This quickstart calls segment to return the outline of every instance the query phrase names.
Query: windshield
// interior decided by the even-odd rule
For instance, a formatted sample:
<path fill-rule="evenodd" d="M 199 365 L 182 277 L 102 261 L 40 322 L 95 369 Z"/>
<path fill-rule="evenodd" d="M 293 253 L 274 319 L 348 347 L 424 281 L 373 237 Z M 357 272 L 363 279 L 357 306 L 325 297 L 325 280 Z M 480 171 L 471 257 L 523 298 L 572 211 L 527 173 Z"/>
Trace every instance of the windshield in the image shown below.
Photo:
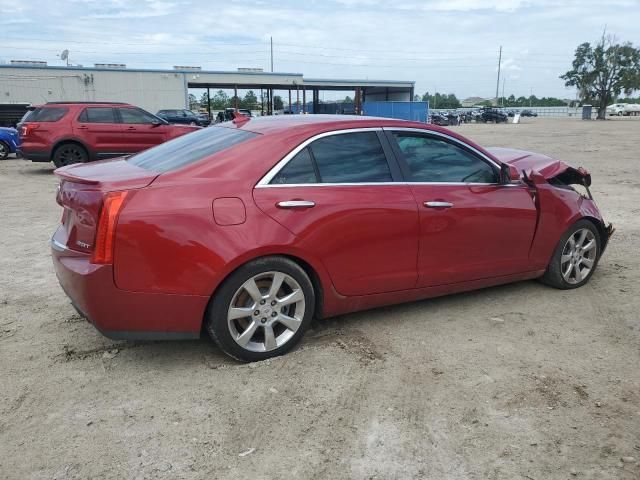
<path fill-rule="evenodd" d="M 177 138 L 132 156 L 126 160 L 139 167 L 162 173 L 185 166 L 238 144 L 257 137 L 258 134 L 234 128 L 220 127 L 210 127 Z"/>

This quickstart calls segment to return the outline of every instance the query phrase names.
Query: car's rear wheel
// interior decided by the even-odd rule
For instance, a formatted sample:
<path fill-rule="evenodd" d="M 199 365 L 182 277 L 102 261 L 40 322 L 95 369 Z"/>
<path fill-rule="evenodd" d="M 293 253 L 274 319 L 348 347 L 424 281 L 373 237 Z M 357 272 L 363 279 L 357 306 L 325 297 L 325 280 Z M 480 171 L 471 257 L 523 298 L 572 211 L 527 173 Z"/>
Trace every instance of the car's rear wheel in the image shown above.
<path fill-rule="evenodd" d="M 313 286 L 306 272 L 294 262 L 282 257 L 266 257 L 246 264 L 231 274 L 215 294 L 207 312 L 206 327 L 212 338 L 225 353 L 239 360 L 246 361 L 256 361 L 284 354 L 295 346 L 301 339 L 314 314 L 315 296 Z"/>
<path fill-rule="evenodd" d="M 10 150 L 10 149 L 9 145 L 2 141 L 0 141 L 0 160 L 3 160 L 7 158 L 9 154 Z"/>
<path fill-rule="evenodd" d="M 84 163 L 88 161 L 88 154 L 85 148 L 75 143 L 64 143 L 57 147 L 53 156 L 53 162 L 57 168 L 77 163 Z"/>
<path fill-rule="evenodd" d="M 557 246 L 547 270 L 541 279 L 542 282 L 554 287 L 562 289 L 578 288 L 588 282 L 596 269 L 601 249 L 601 241 L 599 233 L 593 223 L 587 220 L 579 220 L 564 234 Z"/>

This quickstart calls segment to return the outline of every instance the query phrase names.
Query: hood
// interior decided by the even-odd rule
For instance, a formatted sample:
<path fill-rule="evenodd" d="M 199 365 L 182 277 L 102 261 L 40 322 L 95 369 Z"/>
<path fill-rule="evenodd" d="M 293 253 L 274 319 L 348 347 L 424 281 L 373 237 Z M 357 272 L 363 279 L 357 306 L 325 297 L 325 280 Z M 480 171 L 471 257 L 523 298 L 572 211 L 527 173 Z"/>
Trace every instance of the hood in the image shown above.
<path fill-rule="evenodd" d="M 521 150 L 495 147 L 485 148 L 489 152 L 502 163 L 506 163 L 515 166 L 520 172 L 524 171 L 535 170 L 547 179 L 553 178 L 567 170 L 570 166 L 564 162 L 545 155 Z"/>
<path fill-rule="evenodd" d="M 519 172 L 526 172 L 535 171 L 542 175 L 547 181 L 558 180 L 563 183 L 568 184 L 577 184 L 584 185 L 588 187 L 591 183 L 591 177 L 588 171 L 581 167 L 575 168 L 562 161 L 550 157 L 542 154 L 521 150 L 496 147 L 485 148 L 491 154 L 502 163 L 506 163 L 512 165 L 517 168 Z"/>

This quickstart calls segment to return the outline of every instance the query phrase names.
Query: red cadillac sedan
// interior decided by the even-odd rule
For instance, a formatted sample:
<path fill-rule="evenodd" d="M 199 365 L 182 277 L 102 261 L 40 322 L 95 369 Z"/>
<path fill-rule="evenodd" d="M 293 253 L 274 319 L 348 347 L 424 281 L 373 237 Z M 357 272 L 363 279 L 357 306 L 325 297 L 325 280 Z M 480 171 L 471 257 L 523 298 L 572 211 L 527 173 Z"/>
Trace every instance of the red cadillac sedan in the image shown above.
<path fill-rule="evenodd" d="M 224 352 L 242 361 L 255 361 L 282 354 L 297 345 L 311 320 L 374 307 L 535 278 L 556 288 L 569 289 L 584 285 L 593 274 L 613 229 L 606 225 L 589 192 L 590 174 L 543 155 L 517 150 L 481 147 L 446 129 L 420 123 L 378 118 L 311 115 L 238 119 L 192 133 L 129 157 L 57 169 L 60 182 L 57 200 L 64 210 L 61 223 L 52 239 L 53 260 L 60 284 L 78 310 L 104 335 L 118 339 L 181 339 L 198 337 L 204 327 Z"/>

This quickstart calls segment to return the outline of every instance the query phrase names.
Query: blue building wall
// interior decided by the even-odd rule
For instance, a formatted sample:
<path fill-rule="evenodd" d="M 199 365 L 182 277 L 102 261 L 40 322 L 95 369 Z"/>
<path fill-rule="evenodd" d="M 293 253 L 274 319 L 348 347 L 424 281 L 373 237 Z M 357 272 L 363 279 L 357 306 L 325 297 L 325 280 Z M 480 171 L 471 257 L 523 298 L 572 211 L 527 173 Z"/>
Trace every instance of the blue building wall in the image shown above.
<path fill-rule="evenodd" d="M 372 102 L 367 101 L 363 103 L 363 111 L 365 115 L 399 119 L 423 122 L 427 122 L 429 106 L 428 102 L 386 102 L 388 101 Z"/>

